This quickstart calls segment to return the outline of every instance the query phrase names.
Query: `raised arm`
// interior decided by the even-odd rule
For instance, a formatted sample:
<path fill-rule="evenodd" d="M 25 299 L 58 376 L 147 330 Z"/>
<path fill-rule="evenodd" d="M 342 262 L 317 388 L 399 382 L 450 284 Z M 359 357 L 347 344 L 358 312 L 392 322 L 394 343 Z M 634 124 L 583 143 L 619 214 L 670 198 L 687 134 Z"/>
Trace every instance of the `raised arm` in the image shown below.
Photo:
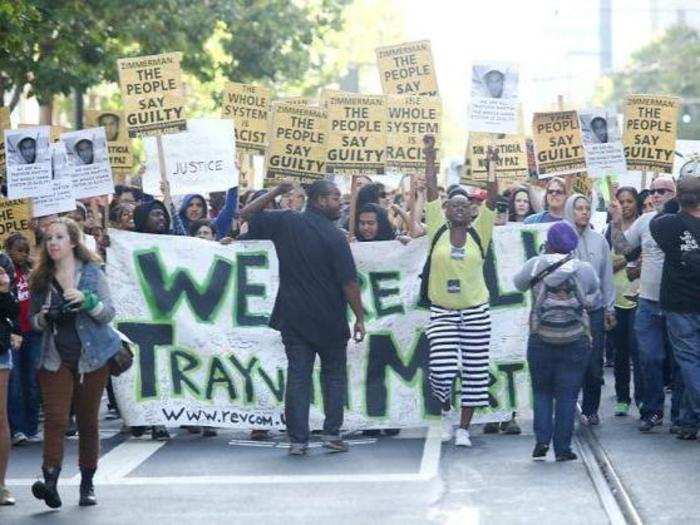
<path fill-rule="evenodd" d="M 425 173 L 425 179 L 427 191 L 427 201 L 432 202 L 438 199 L 439 195 L 437 177 L 435 142 L 435 137 L 431 135 L 426 135 L 423 137 L 424 149 L 424 155 L 426 164 Z"/>
<path fill-rule="evenodd" d="M 284 181 L 269 192 L 246 205 L 240 212 L 240 219 L 243 221 L 249 221 L 254 214 L 264 209 L 279 196 L 289 192 L 294 188 L 293 184 L 288 181 Z"/>
<path fill-rule="evenodd" d="M 496 169 L 497 163 L 500 159 L 497 150 L 491 146 L 489 146 L 487 152 L 487 157 L 486 161 L 487 167 L 487 198 L 485 203 L 491 210 L 495 210 L 497 200 L 499 196 L 498 185 L 496 178 Z"/>

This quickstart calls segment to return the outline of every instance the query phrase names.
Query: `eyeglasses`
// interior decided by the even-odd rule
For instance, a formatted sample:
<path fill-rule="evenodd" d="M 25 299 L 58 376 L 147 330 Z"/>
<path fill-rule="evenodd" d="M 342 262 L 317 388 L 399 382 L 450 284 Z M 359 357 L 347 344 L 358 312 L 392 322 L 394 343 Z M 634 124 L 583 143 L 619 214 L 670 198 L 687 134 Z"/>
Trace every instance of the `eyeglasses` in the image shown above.
<path fill-rule="evenodd" d="M 565 193 L 565 192 L 560 190 L 556 190 L 550 189 L 551 190 L 547 190 L 547 194 L 550 195 L 564 195 Z"/>
<path fill-rule="evenodd" d="M 667 193 L 669 193 L 673 191 L 665 188 L 659 188 L 657 189 L 651 189 L 649 193 L 652 195 L 657 194 L 664 195 Z"/>

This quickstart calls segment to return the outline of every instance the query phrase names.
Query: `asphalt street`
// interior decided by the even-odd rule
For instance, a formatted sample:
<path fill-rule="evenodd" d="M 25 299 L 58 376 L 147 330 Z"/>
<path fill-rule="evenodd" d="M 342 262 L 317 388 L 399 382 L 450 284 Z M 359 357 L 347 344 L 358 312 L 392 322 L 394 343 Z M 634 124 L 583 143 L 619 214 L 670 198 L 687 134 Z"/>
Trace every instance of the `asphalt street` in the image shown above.
<path fill-rule="evenodd" d="M 284 434 L 273 434 L 269 443 L 257 444 L 247 441 L 247 433 L 221 430 L 216 438 L 205 438 L 177 429 L 174 439 L 166 443 L 130 438 L 119 432 L 120 422 L 104 422 L 101 460 L 96 486 L 99 505 L 93 508 L 78 508 L 77 439 L 68 439 L 60 491 L 65 505 L 60 511 L 51 511 L 32 498 L 29 488 L 40 472 L 41 444 L 13 448 L 8 480 L 18 501 L 15 507 L 0 508 L 0 524 L 128 524 L 152 522 L 167 523 L 298 523 L 368 524 L 381 523 L 421 524 L 516 523 L 605 523 L 609 522 L 586 465 L 581 459 L 570 463 L 537 463 L 529 459 L 533 444 L 531 421 L 524 419 L 522 436 L 483 435 L 480 427 L 473 428 L 473 449 L 459 449 L 439 441 L 439 428 L 404 430 L 399 437 L 370 439 L 354 434 L 352 450 L 346 454 L 330 454 L 320 447 L 312 447 L 307 458 L 289 458 L 284 447 Z M 649 435 L 640 435 L 633 415 L 621 419 L 605 413 L 601 426 L 594 429 L 645 523 L 694 522 L 700 515 L 700 503 L 696 488 L 700 463 L 700 443 L 675 440 L 666 426 Z M 612 381 L 609 377 L 602 404 L 611 409 Z"/>

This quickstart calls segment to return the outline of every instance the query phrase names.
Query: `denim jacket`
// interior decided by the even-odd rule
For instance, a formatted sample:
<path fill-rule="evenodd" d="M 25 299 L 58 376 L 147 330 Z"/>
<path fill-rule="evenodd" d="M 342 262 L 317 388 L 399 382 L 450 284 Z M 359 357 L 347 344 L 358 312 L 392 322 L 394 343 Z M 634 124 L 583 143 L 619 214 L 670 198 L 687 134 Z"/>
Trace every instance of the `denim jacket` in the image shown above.
<path fill-rule="evenodd" d="M 82 374 L 92 372 L 104 366 L 111 357 L 117 353 L 121 345 L 119 335 L 109 324 L 115 316 L 115 312 L 105 275 L 98 265 L 92 262 L 84 264 L 76 260 L 75 279 L 78 283 L 77 290 L 93 292 L 100 301 L 91 311 L 78 311 L 75 320 L 77 333 L 82 344 L 81 355 L 78 364 L 78 373 Z M 53 329 L 49 326 L 44 316 L 40 312 L 50 293 L 50 289 L 31 295 L 31 323 L 36 330 L 42 332 L 41 356 L 37 367 L 56 372 L 61 367 L 61 358 L 55 346 Z"/>

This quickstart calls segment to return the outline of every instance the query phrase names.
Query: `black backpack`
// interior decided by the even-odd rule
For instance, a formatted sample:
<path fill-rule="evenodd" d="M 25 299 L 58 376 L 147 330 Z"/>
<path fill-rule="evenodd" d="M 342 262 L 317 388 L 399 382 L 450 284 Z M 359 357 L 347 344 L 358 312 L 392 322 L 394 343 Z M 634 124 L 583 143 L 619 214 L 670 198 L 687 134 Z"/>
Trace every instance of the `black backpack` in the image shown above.
<path fill-rule="evenodd" d="M 422 271 L 419 277 L 421 280 L 421 284 L 417 306 L 427 308 L 431 306 L 431 303 L 428 297 L 428 290 L 431 265 L 431 258 L 436 245 L 440 238 L 448 229 L 447 224 L 443 224 L 437 231 L 433 239 Z M 478 233 L 473 227 L 469 227 L 468 232 L 479 248 L 482 259 L 485 259 L 485 253 Z"/>

